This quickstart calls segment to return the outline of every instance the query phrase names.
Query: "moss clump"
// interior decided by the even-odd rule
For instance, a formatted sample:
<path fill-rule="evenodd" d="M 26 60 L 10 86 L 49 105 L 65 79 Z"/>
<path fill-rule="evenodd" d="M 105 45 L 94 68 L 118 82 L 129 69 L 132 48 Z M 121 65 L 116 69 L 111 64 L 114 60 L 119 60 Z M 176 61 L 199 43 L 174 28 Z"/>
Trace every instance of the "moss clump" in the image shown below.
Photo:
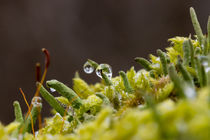
<path fill-rule="evenodd" d="M 43 127 L 36 131 L 35 138 L 31 132 L 30 115 L 23 119 L 21 109 L 17 101 L 14 102 L 15 112 L 16 117 L 15 121 L 6 126 L 0 125 L 0 139 L 5 139 L 18 138 L 26 140 L 36 139 L 40 140 L 51 139 L 71 140 L 84 139 L 117 140 L 126 139 L 159 140 L 168 139 L 173 140 L 178 139 L 209 140 L 210 138 L 210 57 L 209 53 L 210 49 L 210 39 L 209 35 L 203 35 L 194 10 L 190 9 L 193 24 L 196 33 L 195 40 L 190 37 L 177 37 L 169 39 L 171 43 L 170 47 L 166 48 L 165 52 L 158 50 L 156 55 L 150 55 L 150 61 L 139 57 L 135 58 L 136 62 L 142 65 L 145 68 L 137 71 L 133 67 L 126 72 L 120 71 L 118 76 L 112 78 L 111 69 L 107 64 L 99 64 L 89 59 L 85 64 L 85 72 L 90 73 L 96 69 L 97 74 L 103 81 L 94 85 L 89 85 L 76 74 L 73 80 L 73 90 L 57 80 L 53 80 L 47 81 L 47 87 L 55 89 L 62 96 L 58 97 L 52 96 L 39 82 L 37 85 L 40 90 L 42 98 L 48 102 L 53 109 L 53 116 L 45 119 Z M 42 106 L 40 102 L 35 102 L 33 106 L 31 115 L 33 120 L 32 122 L 36 120 L 40 110 L 34 113 L 33 109 L 39 109 L 38 104 Z M 210 31 L 210 19 L 208 25 L 208 34 Z"/>

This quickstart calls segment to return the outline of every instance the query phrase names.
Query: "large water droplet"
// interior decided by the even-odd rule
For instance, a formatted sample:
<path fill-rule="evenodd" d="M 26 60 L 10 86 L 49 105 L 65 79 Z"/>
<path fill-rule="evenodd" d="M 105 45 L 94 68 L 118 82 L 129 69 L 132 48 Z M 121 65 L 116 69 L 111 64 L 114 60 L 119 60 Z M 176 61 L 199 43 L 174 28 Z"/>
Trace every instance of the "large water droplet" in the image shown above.
<path fill-rule="evenodd" d="M 87 61 L 83 66 L 84 72 L 88 74 L 92 73 L 94 71 L 94 67 Z"/>
<path fill-rule="evenodd" d="M 41 97 L 33 97 L 32 101 L 32 105 L 35 106 L 41 106 L 42 102 L 42 101 Z"/>
<path fill-rule="evenodd" d="M 57 91 L 53 88 L 50 88 L 51 93 L 52 92 L 53 92 Z"/>
<path fill-rule="evenodd" d="M 101 64 L 97 67 L 96 71 L 96 75 L 101 78 L 102 78 L 102 73 L 101 75 L 102 71 L 107 77 L 111 79 L 112 77 L 112 70 L 110 65 L 106 64 Z"/>

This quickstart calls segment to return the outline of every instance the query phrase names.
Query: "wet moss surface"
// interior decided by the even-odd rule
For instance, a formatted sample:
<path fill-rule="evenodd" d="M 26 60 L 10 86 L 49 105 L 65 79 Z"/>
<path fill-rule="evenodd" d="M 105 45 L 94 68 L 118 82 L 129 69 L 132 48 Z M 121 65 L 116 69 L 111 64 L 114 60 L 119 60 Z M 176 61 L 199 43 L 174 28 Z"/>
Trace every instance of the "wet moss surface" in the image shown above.
<path fill-rule="evenodd" d="M 172 140 L 179 139 L 206 140 L 210 139 L 210 57 L 209 53 L 210 49 L 210 18 L 207 25 L 208 35 L 203 34 L 196 16 L 194 9 L 190 7 L 190 13 L 195 31 L 196 35 L 192 37 L 175 37 L 168 40 L 172 43 L 165 51 L 158 50 L 156 55 L 149 54 L 150 60 L 138 57 L 134 60 L 145 68 L 136 71 L 133 66 L 127 72 L 120 71 L 118 76 L 112 78 L 112 70 L 110 65 L 106 64 L 99 64 L 92 60 L 88 60 L 84 65 L 84 71 L 88 74 L 95 73 L 101 79 L 101 83 L 88 84 L 76 73 L 73 79 L 73 88 L 67 86 L 63 83 L 54 79 L 46 81 L 46 87 L 43 83 L 49 64 L 49 53 L 45 48 L 43 51 L 46 56 L 46 60 L 45 71 L 41 80 L 37 79 L 37 91 L 30 105 L 28 104 L 29 111 L 27 115 L 23 116 L 18 100 L 14 102 L 14 108 L 15 120 L 6 126 L 0 125 L 0 139 L 6 140 L 9 139 L 22 139 L 26 140 L 37 139 L 41 140 L 50 139 L 73 140 L 82 139 L 104 139 L 108 140 L 125 139 L 159 140 L 168 139 Z M 42 119 L 40 115 L 41 110 L 48 109 L 42 106 L 42 100 L 46 100 L 52 108 L 52 117 Z M 34 130 L 35 124 L 39 122 L 39 130 Z M 52 92 L 57 92 L 61 95 L 55 98 Z M 23 97 L 25 95 L 20 88 Z"/>

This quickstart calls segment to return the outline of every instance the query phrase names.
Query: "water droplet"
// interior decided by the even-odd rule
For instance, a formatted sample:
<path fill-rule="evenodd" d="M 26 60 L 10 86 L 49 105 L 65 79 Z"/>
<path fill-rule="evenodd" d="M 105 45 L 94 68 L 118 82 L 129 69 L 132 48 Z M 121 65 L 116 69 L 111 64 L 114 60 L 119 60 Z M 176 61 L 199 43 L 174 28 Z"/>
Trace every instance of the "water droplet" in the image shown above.
<path fill-rule="evenodd" d="M 202 62 L 203 66 L 208 66 L 208 62 L 207 61 L 203 61 L 205 62 Z"/>
<path fill-rule="evenodd" d="M 210 71 L 210 67 L 206 67 L 205 70 L 206 74 L 207 73 Z"/>
<path fill-rule="evenodd" d="M 203 60 L 202 63 L 203 67 L 204 66 L 206 74 L 207 73 L 208 73 L 210 69 L 208 62 L 208 60 Z"/>
<path fill-rule="evenodd" d="M 36 131 L 35 134 L 36 138 L 38 136 L 39 132 L 40 131 Z"/>
<path fill-rule="evenodd" d="M 57 91 L 53 88 L 50 88 L 51 93 L 52 92 L 53 92 Z"/>
<path fill-rule="evenodd" d="M 112 70 L 110 65 L 106 64 L 101 64 L 97 67 L 96 71 L 96 75 L 101 78 L 102 78 L 102 73 L 101 75 L 102 71 L 107 77 L 111 79 L 112 77 Z"/>
<path fill-rule="evenodd" d="M 141 110 L 142 110 L 146 108 L 146 105 L 145 104 L 141 104 L 136 107 Z"/>
<path fill-rule="evenodd" d="M 194 88 L 193 90 L 190 86 L 186 85 L 185 88 L 185 96 L 189 99 L 194 99 L 196 96 L 196 91 L 195 93 Z"/>
<path fill-rule="evenodd" d="M 42 101 L 41 97 L 33 97 L 32 101 L 32 105 L 35 106 L 41 106 L 42 102 L 41 104 Z"/>
<path fill-rule="evenodd" d="M 94 71 L 94 68 L 88 61 L 84 64 L 83 68 L 85 73 L 90 74 Z"/>
<path fill-rule="evenodd" d="M 72 116 L 74 116 L 74 109 L 70 106 L 69 106 L 66 108 L 68 113 Z"/>
<path fill-rule="evenodd" d="M 204 44 L 203 45 L 202 43 L 201 48 L 204 49 Z"/>

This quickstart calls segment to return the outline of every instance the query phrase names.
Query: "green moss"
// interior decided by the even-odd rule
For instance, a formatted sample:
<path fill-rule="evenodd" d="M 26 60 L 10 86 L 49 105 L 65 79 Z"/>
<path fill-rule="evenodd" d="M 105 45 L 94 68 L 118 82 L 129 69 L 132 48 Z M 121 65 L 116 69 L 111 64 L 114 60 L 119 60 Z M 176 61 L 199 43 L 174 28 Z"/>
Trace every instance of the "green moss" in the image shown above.
<path fill-rule="evenodd" d="M 27 123 L 28 121 L 22 118 L 22 114 L 18 104 L 15 108 L 16 120 L 7 126 L 0 125 L 0 139 L 10 139 L 14 137 L 18 138 L 43 140 L 48 139 L 75 140 L 89 140 L 93 139 L 108 140 L 139 139 L 146 140 L 171 139 L 169 140 L 181 139 L 206 140 L 210 139 L 210 88 L 209 84 L 210 78 L 210 72 L 208 71 L 210 64 L 210 56 L 208 55 L 210 47 L 209 38 L 207 34 L 206 44 L 201 44 L 205 40 L 198 23 L 196 15 L 191 7 L 191 14 L 194 27 L 197 34 L 194 40 L 189 37 L 176 37 L 169 39 L 171 43 L 170 47 L 166 48 L 165 52 L 158 50 L 157 56 L 150 54 L 150 61 L 139 57 L 134 59 L 145 68 L 136 71 L 133 66 L 126 72 L 120 72 L 120 75 L 112 78 L 106 76 L 106 73 L 101 72 L 103 80 L 95 85 L 88 85 L 77 73 L 73 81 L 73 90 L 57 80 L 52 80 L 47 82 L 47 86 L 56 89 L 62 96 L 58 97 L 54 97 L 47 92 L 43 92 L 45 89 L 41 86 L 41 94 L 49 103 L 54 110 L 55 114 L 46 119 L 44 127 L 38 131 L 35 139 L 31 133 L 21 133 L 17 135 L 19 128 L 20 122 Z M 87 60 L 94 69 L 101 65 L 93 61 Z M 46 96 L 50 95 L 50 99 Z M 47 95 L 42 93 L 48 93 Z"/>

